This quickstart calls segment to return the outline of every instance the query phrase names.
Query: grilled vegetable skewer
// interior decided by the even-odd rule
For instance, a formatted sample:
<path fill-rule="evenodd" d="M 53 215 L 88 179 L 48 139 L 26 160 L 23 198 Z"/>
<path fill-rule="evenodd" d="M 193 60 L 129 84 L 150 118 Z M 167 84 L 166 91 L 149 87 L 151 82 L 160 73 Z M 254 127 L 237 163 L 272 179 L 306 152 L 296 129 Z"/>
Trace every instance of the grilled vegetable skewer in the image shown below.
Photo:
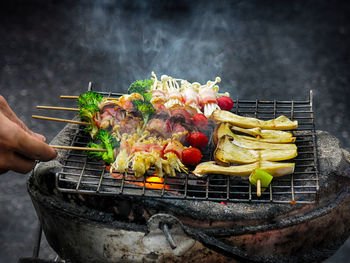
<path fill-rule="evenodd" d="M 299 126 L 297 121 L 292 121 L 283 115 L 279 116 L 278 118 L 266 121 L 254 118 L 248 117 L 244 117 L 240 116 L 228 111 L 220 110 L 214 110 L 212 117 L 215 121 L 220 122 L 227 122 L 242 128 L 255 128 L 257 127 L 262 129 L 271 130 L 284 130 L 295 129 Z"/>
<path fill-rule="evenodd" d="M 239 176 L 248 177 L 255 169 L 259 168 L 267 172 L 273 176 L 273 177 L 277 177 L 293 173 L 295 165 L 294 163 L 284 163 L 265 161 L 257 162 L 249 164 L 239 165 L 234 165 L 226 167 L 217 164 L 213 161 L 208 162 L 203 162 L 196 166 L 195 170 L 193 172 L 196 176 L 201 177 L 207 174 L 220 174 L 234 176 Z"/>
<path fill-rule="evenodd" d="M 257 196 L 260 197 L 261 195 L 261 191 L 265 191 L 266 187 L 270 184 L 273 178 L 270 174 L 263 170 L 258 168 L 253 171 L 249 177 L 249 179 L 250 183 L 256 186 L 257 190 Z"/>

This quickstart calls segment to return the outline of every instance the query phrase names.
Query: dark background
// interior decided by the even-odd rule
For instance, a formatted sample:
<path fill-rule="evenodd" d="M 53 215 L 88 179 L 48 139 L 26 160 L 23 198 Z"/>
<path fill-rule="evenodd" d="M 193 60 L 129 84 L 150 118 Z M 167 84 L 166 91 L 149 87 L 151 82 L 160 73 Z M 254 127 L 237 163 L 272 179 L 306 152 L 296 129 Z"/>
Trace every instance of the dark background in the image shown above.
<path fill-rule="evenodd" d="M 124 92 L 133 80 L 149 78 L 152 70 L 158 75 L 165 74 L 194 81 L 205 82 L 218 76 L 222 77 L 221 91 L 229 91 L 232 98 L 257 99 L 306 100 L 313 89 L 316 128 L 330 132 L 340 139 L 343 148 L 350 150 L 349 136 L 350 128 L 349 50 L 350 44 L 350 4 L 344 1 L 143 1 L 0 1 L 0 92 L 21 119 L 32 129 L 47 136 L 50 141 L 64 124 L 30 119 L 32 114 L 38 114 L 68 118 L 73 117 L 72 113 L 36 110 L 35 105 L 60 105 L 73 106 L 75 102 L 59 100 L 59 95 L 80 94 L 86 90 L 89 81 L 93 81 L 97 90 Z M 26 176 L 10 172 L 0 177 L 0 262 L 16 262 L 19 257 L 30 256 L 32 252 L 37 218 L 26 189 Z M 349 262 L 350 240 L 329 262 Z M 53 258 L 55 254 L 44 240 L 40 254 L 43 258 Z"/>

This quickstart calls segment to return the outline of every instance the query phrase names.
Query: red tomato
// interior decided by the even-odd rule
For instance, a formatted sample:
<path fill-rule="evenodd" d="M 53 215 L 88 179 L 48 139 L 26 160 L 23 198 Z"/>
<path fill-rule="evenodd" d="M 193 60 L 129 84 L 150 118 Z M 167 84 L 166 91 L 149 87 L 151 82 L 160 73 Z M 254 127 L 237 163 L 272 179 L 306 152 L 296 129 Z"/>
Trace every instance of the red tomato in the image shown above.
<path fill-rule="evenodd" d="M 193 117 L 193 122 L 196 127 L 200 129 L 206 129 L 208 127 L 208 123 L 209 123 L 207 118 L 204 114 L 198 113 L 196 113 Z"/>
<path fill-rule="evenodd" d="M 219 104 L 220 109 L 229 111 L 230 110 L 232 109 L 234 104 L 232 99 L 228 97 L 223 96 L 223 97 L 218 98 L 217 100 L 218 106 Z"/>
<path fill-rule="evenodd" d="M 202 157 L 202 154 L 200 150 L 196 148 L 192 147 L 190 148 L 188 148 L 182 151 L 182 163 L 186 165 L 197 165 L 200 161 Z"/>
<path fill-rule="evenodd" d="M 207 145 L 208 141 L 208 139 L 206 135 L 200 132 L 193 132 L 195 133 L 191 133 L 188 137 L 188 140 L 191 146 L 199 148 L 205 147 Z"/>

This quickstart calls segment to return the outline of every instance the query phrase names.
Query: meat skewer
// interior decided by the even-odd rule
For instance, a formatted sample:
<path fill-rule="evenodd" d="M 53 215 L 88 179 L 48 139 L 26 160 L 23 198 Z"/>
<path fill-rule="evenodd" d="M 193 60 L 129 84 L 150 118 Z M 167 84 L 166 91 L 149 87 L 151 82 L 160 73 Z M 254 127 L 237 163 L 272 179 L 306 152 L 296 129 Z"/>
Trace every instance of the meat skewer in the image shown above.
<path fill-rule="evenodd" d="M 200 104 L 202 104 L 204 115 L 208 117 L 212 114 L 213 111 L 221 108 L 218 106 L 217 99 L 217 95 L 215 89 L 219 90 L 218 89 L 218 86 L 214 86 L 222 80 L 218 77 L 217 77 L 214 82 L 210 81 L 208 81 L 206 86 L 200 87 L 198 91 Z"/>
<path fill-rule="evenodd" d="M 201 111 L 199 105 L 199 98 L 198 94 L 190 83 L 183 81 L 182 82 L 183 87 L 184 85 L 184 90 L 182 94 L 185 105 L 189 106 L 193 108 L 199 113 L 201 113 Z"/>

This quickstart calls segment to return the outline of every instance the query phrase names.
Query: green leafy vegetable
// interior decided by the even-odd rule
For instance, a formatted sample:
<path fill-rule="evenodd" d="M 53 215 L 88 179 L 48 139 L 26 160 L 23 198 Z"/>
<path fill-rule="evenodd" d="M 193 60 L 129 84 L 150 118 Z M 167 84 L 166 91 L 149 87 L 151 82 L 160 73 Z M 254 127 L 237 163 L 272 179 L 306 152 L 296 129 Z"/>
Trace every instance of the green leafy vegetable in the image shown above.
<path fill-rule="evenodd" d="M 97 127 L 95 122 L 94 119 L 95 114 L 99 111 L 99 107 L 95 104 L 90 104 L 79 108 L 79 115 L 81 119 L 86 121 L 90 123 L 84 130 L 90 133 L 92 138 L 96 135 L 98 131 L 98 127 Z"/>
<path fill-rule="evenodd" d="M 95 114 L 99 111 L 99 107 L 98 106 L 94 104 L 90 104 L 80 108 L 79 111 L 79 115 L 81 119 L 88 121 L 92 119 L 94 115 Z"/>
<path fill-rule="evenodd" d="M 109 131 L 103 130 L 99 130 L 96 137 L 100 142 L 100 144 L 94 143 L 93 142 L 89 143 L 88 147 L 92 148 L 105 149 L 108 151 L 104 152 L 88 152 L 88 156 L 91 158 L 98 158 L 102 159 L 107 163 L 113 163 L 114 159 L 113 149 L 119 147 L 119 144 Z"/>
<path fill-rule="evenodd" d="M 133 82 L 130 86 L 128 90 L 128 94 L 134 93 L 138 93 L 144 96 L 145 98 L 144 94 L 148 93 L 148 92 L 150 88 L 153 84 L 153 80 L 149 79 L 145 79 L 144 81 L 140 80 Z M 150 95 L 152 94 L 150 93 L 149 93 Z"/>
<path fill-rule="evenodd" d="M 91 91 L 89 91 L 84 94 L 81 94 L 78 99 L 78 104 L 80 107 L 84 107 L 88 105 L 94 105 L 98 106 L 103 100 L 103 96 L 101 94 Z"/>
<path fill-rule="evenodd" d="M 103 154 L 105 154 L 105 152 L 100 152 L 88 151 L 87 153 L 88 157 L 92 159 L 92 158 L 103 159 Z M 97 144 L 92 142 L 91 141 L 88 145 L 89 148 L 104 149 L 103 145 L 101 144 Z"/>
<path fill-rule="evenodd" d="M 254 170 L 249 177 L 249 181 L 254 185 L 257 186 L 257 180 L 260 180 L 261 182 L 261 190 L 264 192 L 271 182 L 273 178 L 273 176 L 261 169 L 258 168 Z"/>
<path fill-rule="evenodd" d="M 137 100 L 132 101 L 132 102 L 136 109 L 137 109 L 141 112 L 144 124 L 143 125 L 141 133 L 143 132 L 151 116 L 155 111 L 155 109 L 151 103 L 147 101 Z"/>
<path fill-rule="evenodd" d="M 153 85 L 153 80 L 149 79 L 145 79 L 144 81 L 141 80 L 133 82 L 128 90 L 128 94 L 134 93 L 138 93 L 142 95 L 143 96 L 143 100 L 133 100 L 132 102 L 135 108 L 141 112 L 144 124 L 141 130 L 142 131 L 138 131 L 139 134 L 143 132 L 151 116 L 155 111 L 155 109 L 152 104 L 151 101 L 152 97 L 152 93 L 149 92 L 150 87 Z"/>

